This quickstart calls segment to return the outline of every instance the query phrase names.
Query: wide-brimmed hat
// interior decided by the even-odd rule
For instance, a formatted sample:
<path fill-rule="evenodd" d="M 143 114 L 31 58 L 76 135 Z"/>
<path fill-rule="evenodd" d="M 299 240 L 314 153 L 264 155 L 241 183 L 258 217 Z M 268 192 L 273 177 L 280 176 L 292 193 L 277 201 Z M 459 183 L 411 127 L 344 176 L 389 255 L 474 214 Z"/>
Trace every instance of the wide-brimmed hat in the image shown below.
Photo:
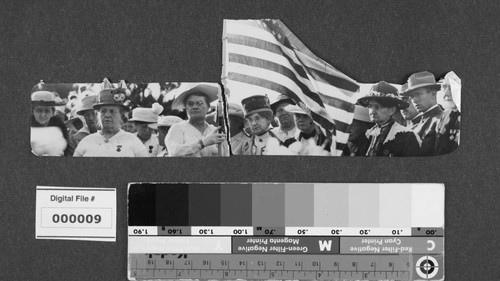
<path fill-rule="evenodd" d="M 165 116 L 158 116 L 157 123 L 152 124 L 148 124 L 149 127 L 157 131 L 158 127 L 170 127 L 175 124 L 179 123 L 183 121 L 180 117 L 172 115 L 169 115 Z"/>
<path fill-rule="evenodd" d="M 163 106 L 158 103 L 154 103 L 151 108 L 138 107 L 132 110 L 132 118 L 127 121 L 132 122 L 137 122 L 152 123 L 156 123 L 158 119 L 158 115 L 163 111 Z"/>
<path fill-rule="evenodd" d="M 441 86 L 439 83 L 436 83 L 436 80 L 433 74 L 429 72 L 425 71 L 421 72 L 420 72 L 412 74 L 408 79 L 407 84 L 408 82 L 408 88 L 404 91 L 402 91 L 401 95 L 404 96 L 411 96 L 413 91 L 417 89 L 425 87 L 433 89 L 437 91 L 440 90 Z"/>
<path fill-rule="evenodd" d="M 370 100 L 378 101 L 382 101 L 390 106 L 394 106 L 398 109 L 405 109 L 410 105 L 399 97 L 397 88 L 384 81 L 381 81 L 372 86 L 369 91 L 367 95 L 357 100 L 357 104 L 366 107 L 368 106 Z"/>
<path fill-rule="evenodd" d="M 62 100 L 54 93 L 49 91 L 39 90 L 40 91 L 36 91 L 31 94 L 31 101 L 33 106 L 59 106 L 64 104 Z"/>
<path fill-rule="evenodd" d="M 83 115 L 84 112 L 88 110 L 94 110 L 93 105 L 95 105 L 96 104 L 98 100 L 98 96 L 96 95 L 91 95 L 93 96 L 88 96 L 84 97 L 81 101 L 81 105 L 78 108 L 76 112 L 76 114 L 81 115 Z"/>
<path fill-rule="evenodd" d="M 283 94 L 280 94 L 275 102 L 270 105 L 271 108 L 273 112 L 273 114 L 276 114 L 276 110 L 277 106 L 281 103 L 288 102 L 293 105 L 295 105 L 295 104 L 291 98 Z"/>
<path fill-rule="evenodd" d="M 271 110 L 269 99 L 267 96 L 261 95 L 255 95 L 246 98 L 241 101 L 244 113 L 245 118 L 252 114 L 260 112 L 267 112 L 272 113 L 272 108 Z"/>
<path fill-rule="evenodd" d="M 302 108 L 296 105 L 287 105 L 284 109 L 289 112 L 295 114 L 299 114 L 308 115 Z"/>
<path fill-rule="evenodd" d="M 118 106 L 128 111 L 130 109 L 122 103 L 125 101 L 126 97 L 125 89 L 119 88 L 115 88 L 117 89 L 104 89 L 99 93 L 97 103 L 93 105 L 94 110 L 98 110 L 103 106 Z"/>
<path fill-rule="evenodd" d="M 205 95 L 208 99 L 209 103 L 210 103 L 218 99 L 219 87 L 211 85 L 205 84 L 199 84 L 186 91 L 185 91 L 175 98 L 173 102 L 171 107 L 172 109 L 183 110 L 184 108 L 184 100 L 190 95 L 195 93 L 199 93 Z"/>
<path fill-rule="evenodd" d="M 228 115 L 230 116 L 234 116 L 239 118 L 244 119 L 244 115 L 242 106 L 239 105 L 235 103 L 229 103 L 228 106 Z"/>

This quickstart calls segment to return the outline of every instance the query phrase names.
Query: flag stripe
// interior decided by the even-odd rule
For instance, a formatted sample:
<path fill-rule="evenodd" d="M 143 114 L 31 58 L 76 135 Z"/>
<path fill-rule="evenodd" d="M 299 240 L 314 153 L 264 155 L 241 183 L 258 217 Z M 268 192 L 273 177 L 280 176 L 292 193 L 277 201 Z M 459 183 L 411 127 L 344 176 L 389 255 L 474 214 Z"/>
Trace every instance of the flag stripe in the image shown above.
<path fill-rule="evenodd" d="M 239 63 L 241 64 L 248 65 L 272 71 L 279 73 L 285 76 L 295 83 L 299 87 L 302 92 L 315 102 L 323 106 L 323 102 L 317 94 L 312 92 L 308 87 L 298 80 L 295 74 L 289 69 L 280 64 L 275 63 L 270 61 L 254 57 L 250 57 L 232 53 L 229 53 L 229 62 Z M 294 69 L 298 72 L 304 69 Z"/>
<path fill-rule="evenodd" d="M 260 39 L 249 36 L 234 34 L 228 34 L 228 43 L 249 46 L 256 48 L 261 49 L 280 55 L 285 55 L 282 49 L 279 45 Z M 349 91 L 356 92 L 359 87 L 357 84 L 351 82 L 340 77 L 334 76 L 324 72 L 318 70 L 309 65 L 305 65 L 312 76 L 317 80 Z M 295 69 L 303 67 L 293 60 L 289 62 Z M 307 78 L 307 75 L 302 71 L 297 71 L 302 77 Z M 287 56 L 289 60 L 289 56 Z"/>
<path fill-rule="evenodd" d="M 297 101 L 301 101 L 312 111 L 314 111 L 323 116 L 323 117 L 333 123 L 333 119 L 329 116 L 331 116 L 326 109 L 326 107 L 317 103 L 313 101 L 306 95 L 302 91 L 297 84 L 287 77 L 280 73 L 262 68 L 254 67 L 249 65 L 230 62 L 226 65 L 235 73 L 239 73 L 254 77 L 259 78 L 266 80 L 270 80 L 276 83 L 286 86 L 289 90 L 293 92 L 294 96 L 287 95 L 291 98 Z"/>
<path fill-rule="evenodd" d="M 354 112 L 354 108 L 355 108 L 354 104 L 345 101 L 322 93 L 323 92 L 318 92 L 318 94 L 324 103 L 325 104 L 329 105 L 348 112 Z"/>
<path fill-rule="evenodd" d="M 346 95 L 337 88 L 331 85 L 316 81 L 317 90 L 320 97 L 325 105 L 329 104 L 330 105 L 346 111 L 345 113 L 339 113 L 342 114 L 349 114 L 354 111 L 353 98 Z M 273 53 L 267 52 L 263 50 L 242 45 L 228 44 L 225 49 L 231 54 L 239 54 L 244 56 L 248 56 L 261 58 L 265 58 L 266 61 L 270 61 L 285 68 L 288 63 L 284 56 Z M 311 88 L 309 80 L 301 77 L 296 77 L 302 82 L 307 85 L 309 89 Z M 237 67 L 239 71 L 244 72 L 239 65 L 231 65 L 232 71 Z M 344 118 L 343 122 L 352 123 L 352 116 L 348 119 Z M 293 68 L 289 70 L 293 72 Z"/>
<path fill-rule="evenodd" d="M 287 87 L 281 84 L 265 79 L 238 73 L 229 72 L 227 77 L 232 80 L 244 83 L 261 86 L 272 89 L 280 93 L 288 96 L 294 99 L 299 100 L 296 94 L 291 90 Z M 335 125 L 329 121 L 331 120 L 326 119 L 322 116 L 312 111 L 311 112 L 312 116 L 311 117 L 326 129 L 330 130 L 335 129 Z"/>
<path fill-rule="evenodd" d="M 278 72 L 264 68 L 255 67 L 248 64 L 242 64 L 231 62 L 226 65 L 235 73 L 240 73 L 249 76 L 273 81 L 279 85 L 286 85 L 290 92 L 285 92 L 279 89 L 276 90 L 277 94 L 282 93 L 289 96 L 295 100 L 301 100 L 307 104 L 311 104 L 311 100 L 307 99 L 309 97 L 301 98 L 296 94 L 302 91 L 292 80 Z M 352 121 L 353 113 L 346 111 L 342 108 L 337 108 L 335 105 L 334 99 L 325 101 L 332 101 L 333 106 L 327 103 L 324 104 L 324 107 L 320 107 L 316 104 L 312 103 L 311 110 L 316 111 L 326 110 L 327 114 L 330 116 L 335 116 L 334 120 L 338 121 L 338 122 L 350 124 Z M 343 125 L 340 125 L 340 130 L 343 131 Z M 270 85 L 266 84 L 264 87 L 269 87 Z M 316 106 L 318 108 L 313 108 L 312 106 Z"/>

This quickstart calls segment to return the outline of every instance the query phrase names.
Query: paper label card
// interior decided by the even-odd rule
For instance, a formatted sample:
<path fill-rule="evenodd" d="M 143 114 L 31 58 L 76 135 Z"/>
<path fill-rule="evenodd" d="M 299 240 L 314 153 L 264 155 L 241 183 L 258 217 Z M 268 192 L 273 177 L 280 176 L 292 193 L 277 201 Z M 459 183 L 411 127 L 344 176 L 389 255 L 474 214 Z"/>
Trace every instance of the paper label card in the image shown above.
<path fill-rule="evenodd" d="M 63 187 L 37 186 L 36 203 L 36 239 L 54 239 L 100 241 L 116 242 L 116 188 Z"/>

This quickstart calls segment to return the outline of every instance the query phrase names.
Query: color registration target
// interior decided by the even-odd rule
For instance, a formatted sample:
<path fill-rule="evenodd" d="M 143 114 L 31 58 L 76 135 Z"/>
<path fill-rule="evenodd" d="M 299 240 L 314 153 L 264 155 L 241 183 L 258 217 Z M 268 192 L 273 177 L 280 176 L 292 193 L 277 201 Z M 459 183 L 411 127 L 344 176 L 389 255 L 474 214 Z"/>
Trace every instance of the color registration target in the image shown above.
<path fill-rule="evenodd" d="M 417 260 L 416 265 L 416 271 L 419 276 L 424 279 L 429 279 L 434 278 L 437 274 L 439 270 L 439 266 L 438 262 L 434 257 L 430 256 L 423 256 Z"/>

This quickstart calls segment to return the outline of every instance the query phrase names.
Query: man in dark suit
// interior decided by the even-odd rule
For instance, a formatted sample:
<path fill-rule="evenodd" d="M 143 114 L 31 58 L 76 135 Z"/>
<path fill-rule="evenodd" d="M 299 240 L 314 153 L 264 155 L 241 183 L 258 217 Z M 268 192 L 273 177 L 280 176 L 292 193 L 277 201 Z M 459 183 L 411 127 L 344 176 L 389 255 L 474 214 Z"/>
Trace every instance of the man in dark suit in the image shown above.
<path fill-rule="evenodd" d="M 414 106 L 422 115 L 420 122 L 413 128 L 414 132 L 419 135 L 422 141 L 420 152 L 420 156 L 427 156 L 436 155 L 435 147 L 436 139 L 436 129 L 443 113 L 443 110 L 437 102 L 437 91 L 440 91 L 441 85 L 437 83 L 433 74 L 429 72 L 426 71 L 413 74 L 408 78 L 408 89 L 400 94 L 403 96 L 411 97 L 410 98 Z"/>

